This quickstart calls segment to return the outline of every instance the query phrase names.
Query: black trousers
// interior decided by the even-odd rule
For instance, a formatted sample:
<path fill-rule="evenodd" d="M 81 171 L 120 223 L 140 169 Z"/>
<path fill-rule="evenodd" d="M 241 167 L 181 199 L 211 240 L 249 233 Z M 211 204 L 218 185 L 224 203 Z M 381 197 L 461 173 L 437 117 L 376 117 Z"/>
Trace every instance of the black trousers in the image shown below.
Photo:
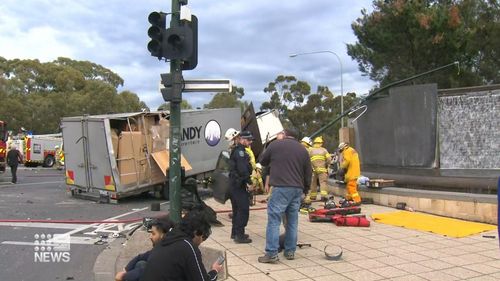
<path fill-rule="evenodd" d="M 17 171 L 18 165 L 12 165 L 10 166 L 11 170 L 12 178 L 12 183 L 16 183 L 17 181 Z"/>
<path fill-rule="evenodd" d="M 245 228 L 247 225 L 249 218 L 249 192 L 247 192 L 245 188 L 241 187 L 235 187 L 233 186 L 231 190 L 230 196 L 233 214 L 232 221 L 232 227 L 231 236 L 240 237 L 245 234 Z"/>

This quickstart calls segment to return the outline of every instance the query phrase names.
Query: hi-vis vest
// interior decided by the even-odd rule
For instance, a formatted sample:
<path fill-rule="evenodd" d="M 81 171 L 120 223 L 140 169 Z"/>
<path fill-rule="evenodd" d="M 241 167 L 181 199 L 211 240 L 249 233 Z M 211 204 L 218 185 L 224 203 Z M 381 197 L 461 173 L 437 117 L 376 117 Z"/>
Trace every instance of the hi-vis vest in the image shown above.
<path fill-rule="evenodd" d="M 251 148 L 252 147 L 245 147 L 245 150 L 249 156 L 250 160 L 250 163 L 252 167 L 252 170 L 255 170 L 256 168 L 256 160 L 253 152 Z"/>
<path fill-rule="evenodd" d="M 319 173 L 326 173 L 327 171 L 328 165 L 330 161 L 330 155 L 327 150 L 323 147 L 316 147 L 312 146 L 314 147 L 309 148 L 309 153 L 313 170 L 314 172 Z"/>

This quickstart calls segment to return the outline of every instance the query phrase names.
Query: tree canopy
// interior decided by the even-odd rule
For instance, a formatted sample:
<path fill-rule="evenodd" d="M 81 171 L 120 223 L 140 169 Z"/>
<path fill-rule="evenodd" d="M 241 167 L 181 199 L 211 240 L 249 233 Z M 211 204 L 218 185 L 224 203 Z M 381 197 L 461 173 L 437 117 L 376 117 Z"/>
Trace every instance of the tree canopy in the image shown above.
<path fill-rule="evenodd" d="M 248 102 L 241 100 L 244 95 L 244 88 L 234 85 L 231 92 L 227 93 L 218 93 L 214 95 L 212 99 L 209 103 L 204 105 L 204 108 L 208 109 L 221 108 L 232 108 L 239 107 L 243 110 L 248 106 Z"/>
<path fill-rule="evenodd" d="M 141 101 L 135 93 L 128 91 L 122 91 L 118 93 L 117 88 L 123 85 L 124 81 L 119 75 L 100 65 L 87 61 L 77 61 L 62 57 L 50 62 L 42 63 L 38 60 L 24 60 L 16 59 L 10 60 L 0 57 L 0 119 L 8 122 L 9 129 L 16 131 L 23 127 L 37 134 L 60 132 L 59 125 L 62 117 L 88 114 L 92 115 L 99 114 L 129 112 L 135 112 L 147 107 L 145 103 Z"/>
<path fill-rule="evenodd" d="M 181 109 L 181 110 L 188 109 L 193 109 L 192 105 L 186 100 L 184 99 L 183 98 L 180 105 Z M 160 111 L 169 111 L 170 109 L 170 102 L 167 102 L 160 105 L 157 110 Z"/>
<path fill-rule="evenodd" d="M 341 99 L 340 95 L 335 95 L 325 86 L 318 86 L 316 93 L 311 93 L 311 87 L 306 81 L 299 81 L 293 76 L 279 75 L 274 81 L 269 83 L 264 92 L 269 94 L 271 100 L 262 103 L 260 110 L 276 110 L 280 113 L 280 117 L 285 126 L 291 127 L 296 129 L 300 137 L 309 136 L 330 121 L 340 115 L 341 105 Z M 338 131 L 340 127 L 340 123 L 338 122 L 323 132 L 322 136 L 324 137 L 326 146 L 329 150 L 333 150 L 338 143 Z M 348 108 L 354 105 L 358 100 L 355 93 L 347 93 L 344 99 L 344 107 Z"/>
<path fill-rule="evenodd" d="M 440 88 L 471 86 L 493 83 L 500 83 L 500 32 L 500 6 L 497 0 L 482 1 L 468 0 L 426 0 L 416 1 L 394 0 L 375 0 L 373 12 L 362 11 L 362 16 L 351 25 L 358 40 L 355 44 L 347 44 L 348 54 L 357 61 L 360 70 L 382 86 L 456 61 L 460 62 L 460 70 L 438 72 L 415 81 L 413 83 L 437 82 Z"/>

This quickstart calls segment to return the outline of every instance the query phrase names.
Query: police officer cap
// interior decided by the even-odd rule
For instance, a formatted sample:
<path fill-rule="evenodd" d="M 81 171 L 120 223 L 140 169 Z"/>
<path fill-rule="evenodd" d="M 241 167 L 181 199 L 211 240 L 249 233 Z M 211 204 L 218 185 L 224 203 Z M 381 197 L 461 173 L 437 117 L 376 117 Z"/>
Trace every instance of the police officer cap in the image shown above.
<path fill-rule="evenodd" d="M 255 139 L 254 138 L 251 132 L 249 131 L 242 131 L 240 134 L 240 138 L 251 140 Z"/>

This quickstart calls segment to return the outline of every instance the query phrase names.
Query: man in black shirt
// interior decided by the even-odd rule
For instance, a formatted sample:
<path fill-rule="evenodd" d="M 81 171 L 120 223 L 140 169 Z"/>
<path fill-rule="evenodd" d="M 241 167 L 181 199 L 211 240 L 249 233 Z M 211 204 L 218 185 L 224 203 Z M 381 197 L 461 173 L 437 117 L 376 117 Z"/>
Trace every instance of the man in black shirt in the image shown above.
<path fill-rule="evenodd" d="M 12 184 L 16 184 L 17 182 L 17 170 L 18 164 L 23 162 L 22 157 L 20 153 L 17 149 L 16 147 L 11 145 L 9 148 L 10 149 L 7 155 L 7 163 L 10 167 L 12 176 Z"/>
<path fill-rule="evenodd" d="M 265 255 L 257 259 L 262 263 L 274 263 L 278 261 L 279 237 L 279 229 L 281 222 L 282 216 L 286 214 L 286 227 L 284 243 L 284 255 L 286 259 L 290 260 L 294 259 L 294 255 L 297 243 L 298 221 L 298 213 L 302 194 L 307 194 L 311 183 L 312 169 L 311 162 L 307 151 L 296 139 L 296 133 L 290 130 L 284 130 L 282 133 L 285 138 L 276 140 L 269 145 L 262 155 L 260 162 L 263 165 L 270 167 L 270 184 L 272 187 L 272 192 L 268 204 L 268 220 L 266 232 L 266 242 Z"/>
<path fill-rule="evenodd" d="M 208 273 L 203 264 L 201 253 L 199 249 L 200 244 L 210 236 L 211 232 L 211 227 L 204 212 L 196 210 L 192 210 L 183 217 L 179 225 L 174 227 L 153 249 L 151 252 L 141 281 L 168 281 L 172 280 L 199 281 L 216 281 L 219 272 L 223 270 L 223 266 L 216 261 L 211 265 L 211 269 Z"/>
<path fill-rule="evenodd" d="M 143 274 L 148 260 L 152 250 L 148 251 L 138 255 L 131 260 L 126 266 L 123 271 L 118 272 L 115 277 L 115 281 L 139 281 Z M 174 224 L 167 215 L 162 217 L 153 219 L 149 228 L 148 231 L 150 234 L 150 239 L 153 245 L 154 246 L 160 243 L 174 226 Z"/>

